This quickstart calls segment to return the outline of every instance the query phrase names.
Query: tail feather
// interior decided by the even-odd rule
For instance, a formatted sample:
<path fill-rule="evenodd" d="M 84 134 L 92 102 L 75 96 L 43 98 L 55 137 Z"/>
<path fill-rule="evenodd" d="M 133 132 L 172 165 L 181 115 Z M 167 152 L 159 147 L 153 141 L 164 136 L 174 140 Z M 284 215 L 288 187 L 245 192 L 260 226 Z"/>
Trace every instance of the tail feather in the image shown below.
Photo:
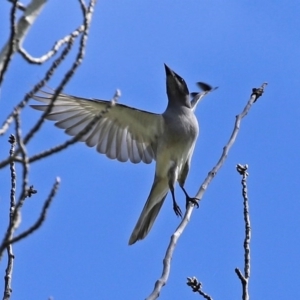
<path fill-rule="evenodd" d="M 161 184 L 162 182 L 155 181 L 153 185 L 149 196 L 144 207 L 142 212 L 132 233 L 129 240 L 129 245 L 133 244 L 137 241 L 145 238 L 151 229 L 156 218 L 158 214 L 167 195 L 169 189 L 167 184 Z"/>

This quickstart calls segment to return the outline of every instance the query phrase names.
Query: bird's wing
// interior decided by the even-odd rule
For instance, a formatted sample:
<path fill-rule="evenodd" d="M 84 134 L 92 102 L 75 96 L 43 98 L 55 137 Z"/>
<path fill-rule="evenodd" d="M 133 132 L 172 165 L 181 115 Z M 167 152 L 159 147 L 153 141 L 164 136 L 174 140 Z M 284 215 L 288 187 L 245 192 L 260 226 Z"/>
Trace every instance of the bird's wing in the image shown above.
<path fill-rule="evenodd" d="M 122 162 L 129 160 L 134 163 L 138 163 L 142 161 L 149 164 L 155 158 L 157 137 L 161 129 L 162 121 L 161 115 L 155 114 L 125 106 L 126 105 L 117 104 L 104 114 L 92 128 L 89 132 L 83 135 L 80 140 L 84 142 L 90 147 L 96 146 L 97 151 L 104 154 L 111 159 L 116 159 Z M 102 111 L 106 109 L 109 103 L 108 101 L 81 98 L 64 94 L 59 94 L 51 111 L 46 118 L 50 120 L 56 121 L 55 125 L 60 128 L 63 128 L 68 135 L 75 136 L 80 132 Z M 43 105 L 30 105 L 35 109 L 42 111 L 46 110 L 52 99 L 52 93 L 45 92 L 41 92 L 41 95 L 36 95 L 32 98 L 45 104 Z"/>
<path fill-rule="evenodd" d="M 216 90 L 219 87 L 213 87 L 208 84 L 201 82 L 197 82 L 197 86 L 203 91 L 199 93 L 198 92 L 194 92 L 190 94 L 192 99 L 191 98 L 191 103 L 192 111 L 196 111 L 195 110 L 197 106 L 202 100 L 204 97 L 205 96 L 212 91 Z"/>

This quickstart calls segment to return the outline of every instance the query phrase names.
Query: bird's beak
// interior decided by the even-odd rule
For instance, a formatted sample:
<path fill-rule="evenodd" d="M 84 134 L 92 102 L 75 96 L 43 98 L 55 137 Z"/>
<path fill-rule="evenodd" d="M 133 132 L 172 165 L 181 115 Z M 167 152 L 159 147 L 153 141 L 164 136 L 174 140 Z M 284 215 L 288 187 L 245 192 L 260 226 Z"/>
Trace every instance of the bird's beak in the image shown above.
<path fill-rule="evenodd" d="M 174 72 L 165 64 L 164 63 L 166 75 L 169 76 L 174 76 Z"/>

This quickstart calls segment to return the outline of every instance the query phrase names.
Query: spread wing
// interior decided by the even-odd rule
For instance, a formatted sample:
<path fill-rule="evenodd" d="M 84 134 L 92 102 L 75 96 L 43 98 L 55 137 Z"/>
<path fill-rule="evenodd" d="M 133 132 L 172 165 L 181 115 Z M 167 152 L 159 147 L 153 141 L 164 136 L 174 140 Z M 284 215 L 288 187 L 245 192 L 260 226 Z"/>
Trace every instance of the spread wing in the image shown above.
<path fill-rule="evenodd" d="M 122 162 L 129 160 L 134 163 L 138 163 L 142 161 L 149 164 L 155 158 L 156 152 L 156 142 L 162 123 L 162 116 L 133 108 L 120 104 L 116 104 L 105 114 L 99 120 L 87 134 L 83 135 L 80 140 L 86 143 L 90 147 L 96 146 L 97 151 L 104 154 L 111 159 L 116 159 Z M 108 106 L 108 101 L 81 98 L 64 94 L 59 94 L 50 113 L 48 114 L 47 119 L 56 121 L 55 125 L 60 128 L 64 129 L 67 134 L 74 136 L 83 130 L 93 119 L 98 114 Z M 30 105 L 35 109 L 42 111 L 46 110 L 51 101 L 52 94 L 44 91 L 39 95 L 32 97 L 37 101 L 45 103 L 42 105 Z"/>
<path fill-rule="evenodd" d="M 191 107 L 194 112 L 197 106 L 204 97 L 205 96 L 212 91 L 216 90 L 219 87 L 213 87 L 208 84 L 207 84 L 203 82 L 197 82 L 197 86 L 202 90 L 199 94 L 199 92 L 194 92 L 190 94 L 191 98 Z"/>

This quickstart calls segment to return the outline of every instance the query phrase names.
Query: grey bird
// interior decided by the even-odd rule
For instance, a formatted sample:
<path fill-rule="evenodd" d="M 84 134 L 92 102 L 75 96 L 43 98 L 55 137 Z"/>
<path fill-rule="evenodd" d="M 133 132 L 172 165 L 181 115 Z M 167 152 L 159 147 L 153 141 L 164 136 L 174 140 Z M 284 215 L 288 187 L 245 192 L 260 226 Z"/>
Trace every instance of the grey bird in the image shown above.
<path fill-rule="evenodd" d="M 189 172 L 191 159 L 199 131 L 198 123 L 194 111 L 201 99 L 212 89 L 209 85 L 202 83 L 197 84 L 204 92 L 192 93 L 191 101 L 188 88 L 184 80 L 165 64 L 168 104 L 164 114 L 156 114 L 132 108 L 118 103 L 108 111 L 93 127 L 90 131 L 82 136 L 80 140 L 84 142 L 90 147 L 96 147 L 97 151 L 112 159 L 116 159 L 122 162 L 129 160 L 134 163 L 150 163 L 155 159 L 156 165 L 154 180 L 150 193 L 140 216 L 129 240 L 130 245 L 146 237 L 152 226 L 170 189 L 173 202 L 173 208 L 177 216 L 182 216 L 182 212 L 175 199 L 174 189 L 177 181 L 185 194 L 187 203 L 191 202 L 198 206 L 197 199 L 189 197 L 184 187 L 185 181 Z M 55 126 L 65 129 L 66 134 L 74 136 L 84 129 L 96 115 L 107 107 L 108 101 L 81 98 L 64 94 L 59 94 L 50 113 L 47 115 L 47 119 L 56 121 Z M 41 95 L 36 95 L 32 98 L 45 104 L 31 106 L 36 109 L 42 111 L 46 110 L 51 101 L 52 93 L 41 92 Z"/>

